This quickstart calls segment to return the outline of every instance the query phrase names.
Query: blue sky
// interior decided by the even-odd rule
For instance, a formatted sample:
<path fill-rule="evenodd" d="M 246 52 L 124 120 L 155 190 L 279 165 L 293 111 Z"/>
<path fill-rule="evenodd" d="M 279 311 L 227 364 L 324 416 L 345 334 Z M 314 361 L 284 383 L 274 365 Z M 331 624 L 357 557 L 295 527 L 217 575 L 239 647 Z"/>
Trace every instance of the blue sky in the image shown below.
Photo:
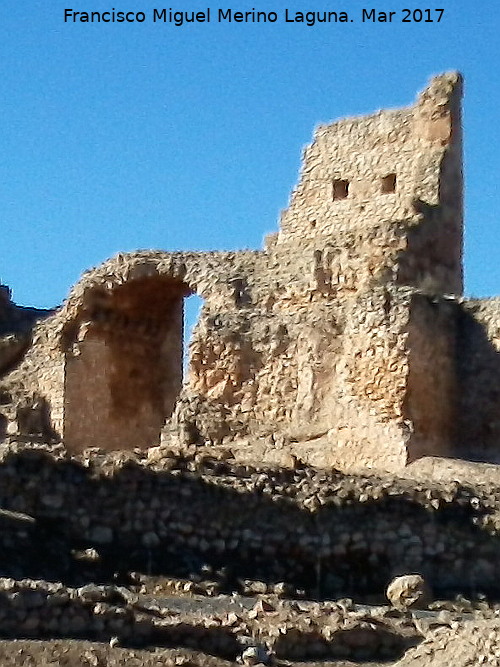
<path fill-rule="evenodd" d="M 142 248 L 211 250 L 261 247 L 263 235 L 276 229 L 277 219 L 297 178 L 302 147 L 310 141 L 315 124 L 345 116 L 410 104 L 431 75 L 450 69 L 462 70 L 466 83 L 464 106 L 466 189 L 466 292 L 475 296 L 500 294 L 499 242 L 500 106 L 500 2 L 493 0 L 472 3 L 462 0 L 415 3 L 391 1 L 374 6 L 357 0 L 339 0 L 333 5 L 318 1 L 281 3 L 268 1 L 253 5 L 200 2 L 159 5 L 143 0 L 127 0 L 127 4 L 96 1 L 78 5 L 75 0 L 25 1 L 3 0 L 0 9 L 1 104 L 0 156 L 0 280 L 12 287 L 16 303 L 46 307 L 60 303 L 83 271 L 117 252 Z M 356 19 L 353 23 L 308 26 L 296 24 L 202 24 L 177 27 L 148 20 L 141 24 L 64 24 L 64 9 L 104 11 L 111 9 L 151 13 L 155 7 L 185 10 L 226 7 L 267 11 L 346 10 Z M 362 24 L 358 19 L 363 7 L 400 11 L 404 6 L 446 9 L 441 23 Z"/>

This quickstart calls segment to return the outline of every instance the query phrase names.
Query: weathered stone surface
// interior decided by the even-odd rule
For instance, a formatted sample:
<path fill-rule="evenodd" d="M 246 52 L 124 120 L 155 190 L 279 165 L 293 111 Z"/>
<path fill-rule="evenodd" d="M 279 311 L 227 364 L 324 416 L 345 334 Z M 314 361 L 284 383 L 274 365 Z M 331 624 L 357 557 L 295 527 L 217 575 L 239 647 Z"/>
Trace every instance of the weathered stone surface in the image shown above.
<path fill-rule="evenodd" d="M 202 604 L 200 614 L 181 607 L 173 614 L 170 601 L 152 606 L 139 597 L 133 602 L 95 602 L 95 595 L 82 595 L 80 590 L 33 580 L 6 582 L 0 578 L 0 636 L 15 637 L 20 633 L 36 638 L 52 633 L 59 637 L 84 638 L 113 643 L 141 643 L 153 646 L 157 643 L 194 649 L 248 665 L 272 664 L 281 659 L 303 660 L 354 657 L 368 646 L 368 655 L 374 658 L 398 656 L 420 636 L 415 623 L 393 615 L 388 619 L 381 608 L 369 617 L 365 611 L 347 610 L 335 603 L 309 603 L 300 608 L 290 602 L 277 602 L 272 611 L 256 615 L 233 600 L 232 606 L 236 611 L 229 613 L 224 609 L 228 601 L 220 600 L 218 605 Z M 109 587 L 109 598 L 120 592 L 115 588 Z"/>
<path fill-rule="evenodd" d="M 412 107 L 337 122 L 317 129 L 312 144 L 306 148 L 299 183 L 281 217 L 279 233 L 268 238 L 262 251 L 196 253 L 148 251 L 119 255 L 82 276 L 61 308 L 34 328 L 31 343 L 0 338 L 0 368 L 4 399 L 0 407 L 0 437 L 61 439 L 71 453 L 95 446 L 105 451 L 158 446 L 182 448 L 206 444 L 223 446 L 239 459 L 261 460 L 293 466 L 299 461 L 342 468 L 371 467 L 396 471 L 423 455 L 449 455 L 457 445 L 457 416 L 471 366 L 457 368 L 465 314 L 478 323 L 484 312 L 461 301 L 462 269 L 461 77 L 452 73 L 434 78 Z M 182 378 L 183 299 L 194 292 L 205 300 L 190 346 L 187 383 Z M 4 289 L 0 307 L 0 334 L 19 331 L 20 312 Z M 483 434 L 496 406 L 492 401 L 483 417 L 477 418 L 472 432 Z M 488 374 L 490 352 L 484 347 L 480 371 Z M 465 343 L 472 354 L 478 337 L 467 335 Z M 496 437 L 488 435 L 486 447 L 491 448 Z"/>
<path fill-rule="evenodd" d="M 392 580 L 387 589 L 386 594 L 389 601 L 397 608 L 402 610 L 414 608 L 425 608 L 431 601 L 431 595 L 430 590 L 423 577 L 417 573 L 399 576 Z"/>
<path fill-rule="evenodd" d="M 401 660 L 395 663 L 394 667 L 443 667 L 449 665 L 457 667 L 481 666 L 500 667 L 500 623 L 496 620 L 462 623 L 455 622 L 451 628 L 441 627 L 431 632 L 418 647 L 410 650 Z"/>

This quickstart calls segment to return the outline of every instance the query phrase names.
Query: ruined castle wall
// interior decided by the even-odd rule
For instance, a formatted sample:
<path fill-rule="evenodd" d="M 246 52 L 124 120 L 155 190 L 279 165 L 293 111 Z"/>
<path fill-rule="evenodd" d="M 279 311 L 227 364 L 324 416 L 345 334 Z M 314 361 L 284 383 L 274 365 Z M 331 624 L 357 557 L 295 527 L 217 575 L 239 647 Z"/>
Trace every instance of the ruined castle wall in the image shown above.
<path fill-rule="evenodd" d="M 407 340 L 411 298 L 410 292 L 379 288 L 376 292 L 362 295 L 346 310 L 320 300 L 306 305 L 299 299 L 289 311 L 286 299 L 276 302 L 267 317 L 247 317 L 243 312 L 241 321 L 220 318 L 217 337 L 205 336 L 204 325 L 212 330 L 211 322 L 202 322 L 196 330 L 191 359 L 191 389 L 211 400 L 222 401 L 228 408 L 227 420 L 232 424 L 225 440 L 238 457 L 286 464 L 291 454 L 319 466 L 359 467 L 376 465 L 393 470 L 405 466 L 407 434 L 403 427 L 403 406 L 409 370 Z M 219 440 L 197 418 L 197 430 L 213 443 Z"/>
<path fill-rule="evenodd" d="M 285 310 L 254 315 L 228 313 L 218 316 L 217 328 L 213 327 L 211 317 L 201 321 L 195 332 L 191 347 L 190 372 L 190 389 L 211 399 L 220 400 L 235 411 L 248 428 L 258 432 L 272 432 L 296 422 L 306 425 L 312 421 L 321 405 L 316 396 L 316 378 L 326 364 L 323 355 L 335 347 L 338 333 L 331 313 L 326 307 L 306 314 L 296 308 L 294 313 Z"/>
<path fill-rule="evenodd" d="M 337 347 L 329 346 L 318 357 L 317 383 L 329 389 L 317 392 L 315 399 L 321 407 L 316 430 L 327 434 L 316 444 L 322 449 L 323 457 L 315 460 L 320 465 L 332 465 L 347 469 L 355 467 L 375 467 L 388 470 L 400 470 L 410 461 L 428 454 L 449 455 L 454 451 L 456 434 L 458 387 L 456 363 L 456 342 L 459 307 L 455 300 L 441 300 L 406 289 L 379 288 L 362 296 L 354 303 L 338 338 Z"/>
<path fill-rule="evenodd" d="M 407 444 L 411 432 L 405 412 L 408 378 L 410 374 L 410 350 L 408 344 L 412 303 L 411 291 L 379 288 L 372 292 L 361 295 L 351 303 L 349 309 L 312 302 L 308 307 L 301 303 L 295 305 L 293 314 L 276 309 L 281 327 L 264 329 L 268 335 L 261 338 L 256 336 L 257 328 L 253 329 L 253 350 L 259 349 L 260 367 L 248 385 L 251 390 L 240 405 L 249 405 L 248 428 L 251 434 L 271 437 L 253 441 L 244 451 L 248 457 L 250 451 L 256 461 L 261 458 L 283 464 L 291 454 L 318 466 L 337 466 L 345 469 L 376 466 L 389 470 L 401 469 L 407 463 Z M 234 442 L 230 444 L 233 452 L 239 451 Z M 238 433 L 233 429 L 232 434 L 237 441 Z"/>
<path fill-rule="evenodd" d="M 198 421 L 196 431 L 214 443 L 225 441 L 239 458 L 289 464 L 292 455 L 315 465 L 347 468 L 374 467 L 389 470 L 401 470 L 407 462 L 428 454 L 445 455 L 454 451 L 457 408 L 456 332 L 459 308 L 456 300 L 440 299 L 407 289 L 380 287 L 338 307 L 313 299 L 308 306 L 299 300 L 293 309 L 281 308 L 283 300 L 274 304 L 271 317 L 242 317 L 242 321 L 221 319 L 218 338 L 207 336 L 199 329 L 192 344 L 198 352 L 192 357 L 193 375 L 191 388 L 201 395 L 225 403 L 228 430 L 218 437 L 206 422 Z"/>
<path fill-rule="evenodd" d="M 2 389 L 11 396 L 11 404 L 6 406 L 9 418 L 18 432 L 27 435 L 39 433 L 41 424 L 36 422 L 41 416 L 39 408 L 43 402 L 49 406 L 51 426 L 58 432 L 62 433 L 64 421 L 64 357 L 60 345 L 57 318 L 53 316 L 36 326 L 33 335 L 33 342 L 19 365 L 2 379 Z M 33 423 L 23 424 L 22 413 L 28 412 L 33 408 Z"/>
<path fill-rule="evenodd" d="M 412 183 L 412 169 L 415 157 L 411 147 L 403 150 L 410 128 L 410 120 L 404 121 L 399 111 L 369 118 L 351 119 L 317 129 L 313 144 L 305 150 L 301 180 L 281 221 L 281 228 L 276 245 L 276 252 L 286 254 L 291 246 L 305 246 L 313 264 L 315 249 L 322 254 L 317 260 L 319 270 L 323 271 L 334 292 L 350 293 L 369 288 L 374 280 L 384 278 L 383 271 L 390 263 L 390 258 L 405 248 L 404 239 L 398 234 L 396 220 L 403 221 L 412 217 L 411 200 L 403 191 L 404 183 Z M 382 180 L 386 175 L 396 172 L 396 155 L 401 162 L 396 184 L 398 192 L 382 193 Z M 387 137 L 400 117 L 400 134 L 394 133 L 395 145 L 387 149 Z M 345 197 L 334 194 L 335 183 L 347 183 L 348 190 Z M 393 148 L 393 155 L 384 156 L 382 146 L 389 151 Z M 362 150 L 353 152 L 352 145 L 363 146 Z"/>
<path fill-rule="evenodd" d="M 72 452 L 94 445 L 105 449 L 145 447 L 174 439 L 178 444 L 223 443 L 255 458 L 279 461 L 294 454 L 318 465 L 376 466 L 394 471 L 421 454 L 446 454 L 453 440 L 452 425 L 456 408 L 454 317 L 443 302 L 435 306 L 415 289 L 431 295 L 443 292 L 460 293 L 462 286 L 461 80 L 457 74 L 448 74 L 435 78 L 411 108 L 345 120 L 317 129 L 313 143 L 305 151 L 301 179 L 282 218 L 280 231 L 268 239 L 264 252 L 203 253 L 146 251 L 120 255 L 83 275 L 58 313 L 41 329 L 22 364 L 2 382 L 9 391 L 35 393 L 48 403 L 52 424 Z M 190 346 L 187 378 L 182 377 L 183 298 L 194 292 L 205 300 Z"/>
<path fill-rule="evenodd" d="M 146 252 L 125 256 L 119 256 L 84 276 L 71 292 L 63 308 L 39 329 L 32 347 L 18 368 L 1 382 L 15 394 L 25 393 L 38 394 L 48 402 L 53 426 L 73 452 L 91 446 L 114 449 L 152 446 L 157 443 L 162 425 L 172 413 L 182 386 L 183 299 L 195 291 L 204 298 L 207 316 L 211 323 L 199 343 L 201 348 L 213 341 L 220 353 L 218 319 L 228 313 L 237 314 L 252 304 L 249 285 L 257 253 L 165 253 Z M 211 364 L 203 368 L 205 379 L 205 396 L 209 395 Z M 222 366 L 226 375 L 231 375 L 233 360 L 222 355 Z M 239 388 L 238 380 L 230 386 L 229 399 L 238 402 L 230 396 Z M 248 329 L 245 318 L 240 318 L 240 329 Z M 237 330 L 231 337 L 238 339 Z"/>
<path fill-rule="evenodd" d="M 215 358 L 203 364 L 203 381 L 197 389 L 208 398 L 214 392 L 218 400 L 230 400 L 234 391 L 230 385 L 228 397 L 214 389 L 218 364 L 223 367 L 225 377 L 232 374 L 230 365 L 235 361 L 224 357 L 219 321 L 224 319 L 225 313 L 235 311 L 247 300 L 246 275 L 251 267 L 253 253 L 148 253 L 147 258 L 138 256 L 110 262 L 105 276 L 94 273 L 82 296 L 76 319 L 84 323 L 77 336 L 79 354 L 67 353 L 67 419 L 65 439 L 72 451 L 82 449 L 91 442 L 105 449 L 148 447 L 158 442 L 163 424 L 172 415 L 182 388 L 183 376 L 183 302 L 185 297 L 196 291 L 204 297 L 206 317 L 213 319 L 200 340 L 200 350 L 216 346 Z M 193 360 L 200 356 L 194 346 L 190 352 Z M 80 384 L 83 376 L 88 386 Z M 82 421 L 82 413 L 89 416 Z"/>
<path fill-rule="evenodd" d="M 463 285 L 462 249 L 463 245 L 463 187 L 462 154 L 461 83 L 458 79 L 455 84 L 448 80 L 437 77 L 421 95 L 414 116 L 414 130 L 419 139 L 422 159 L 415 177 L 415 208 L 420 222 L 407 228 L 407 248 L 398 261 L 398 282 L 404 284 L 415 284 L 432 293 L 462 294 Z"/>
<path fill-rule="evenodd" d="M 336 382 L 328 404 L 331 410 L 330 433 L 333 466 L 336 459 L 343 467 L 379 465 L 386 469 L 398 469 L 406 464 L 405 433 L 401 428 L 403 403 L 408 372 L 408 355 L 406 345 L 410 299 L 406 292 L 390 291 L 380 288 L 374 292 L 362 295 L 353 305 L 348 317 L 342 340 L 342 350 L 336 361 Z"/>

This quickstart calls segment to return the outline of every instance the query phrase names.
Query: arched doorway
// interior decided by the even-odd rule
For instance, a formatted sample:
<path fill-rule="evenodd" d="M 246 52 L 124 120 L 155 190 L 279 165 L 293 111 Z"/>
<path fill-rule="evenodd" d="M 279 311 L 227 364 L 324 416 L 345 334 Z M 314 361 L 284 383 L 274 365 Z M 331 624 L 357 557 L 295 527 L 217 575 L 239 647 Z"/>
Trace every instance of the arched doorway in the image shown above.
<path fill-rule="evenodd" d="M 79 324 L 76 344 L 66 353 L 64 405 L 64 439 L 68 449 L 76 452 L 93 445 L 108 450 L 142 448 L 156 444 L 163 424 L 173 411 L 183 381 L 183 339 L 184 299 L 193 292 L 186 283 L 169 277 L 155 276 L 130 281 L 111 290 L 94 290 Z"/>

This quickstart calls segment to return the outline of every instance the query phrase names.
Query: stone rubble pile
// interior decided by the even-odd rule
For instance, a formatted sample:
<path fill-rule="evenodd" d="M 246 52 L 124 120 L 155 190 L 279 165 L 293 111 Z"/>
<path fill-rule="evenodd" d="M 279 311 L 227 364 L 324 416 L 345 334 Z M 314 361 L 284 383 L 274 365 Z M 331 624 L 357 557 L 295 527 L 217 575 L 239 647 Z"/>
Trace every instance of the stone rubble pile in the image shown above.
<path fill-rule="evenodd" d="M 393 667 L 444 667 L 444 665 L 453 665 L 453 667 L 466 667 L 473 666 L 498 667 L 500 663 L 500 620 L 490 621 L 454 622 L 451 627 L 441 626 L 429 634 L 421 644 L 409 650 Z"/>

